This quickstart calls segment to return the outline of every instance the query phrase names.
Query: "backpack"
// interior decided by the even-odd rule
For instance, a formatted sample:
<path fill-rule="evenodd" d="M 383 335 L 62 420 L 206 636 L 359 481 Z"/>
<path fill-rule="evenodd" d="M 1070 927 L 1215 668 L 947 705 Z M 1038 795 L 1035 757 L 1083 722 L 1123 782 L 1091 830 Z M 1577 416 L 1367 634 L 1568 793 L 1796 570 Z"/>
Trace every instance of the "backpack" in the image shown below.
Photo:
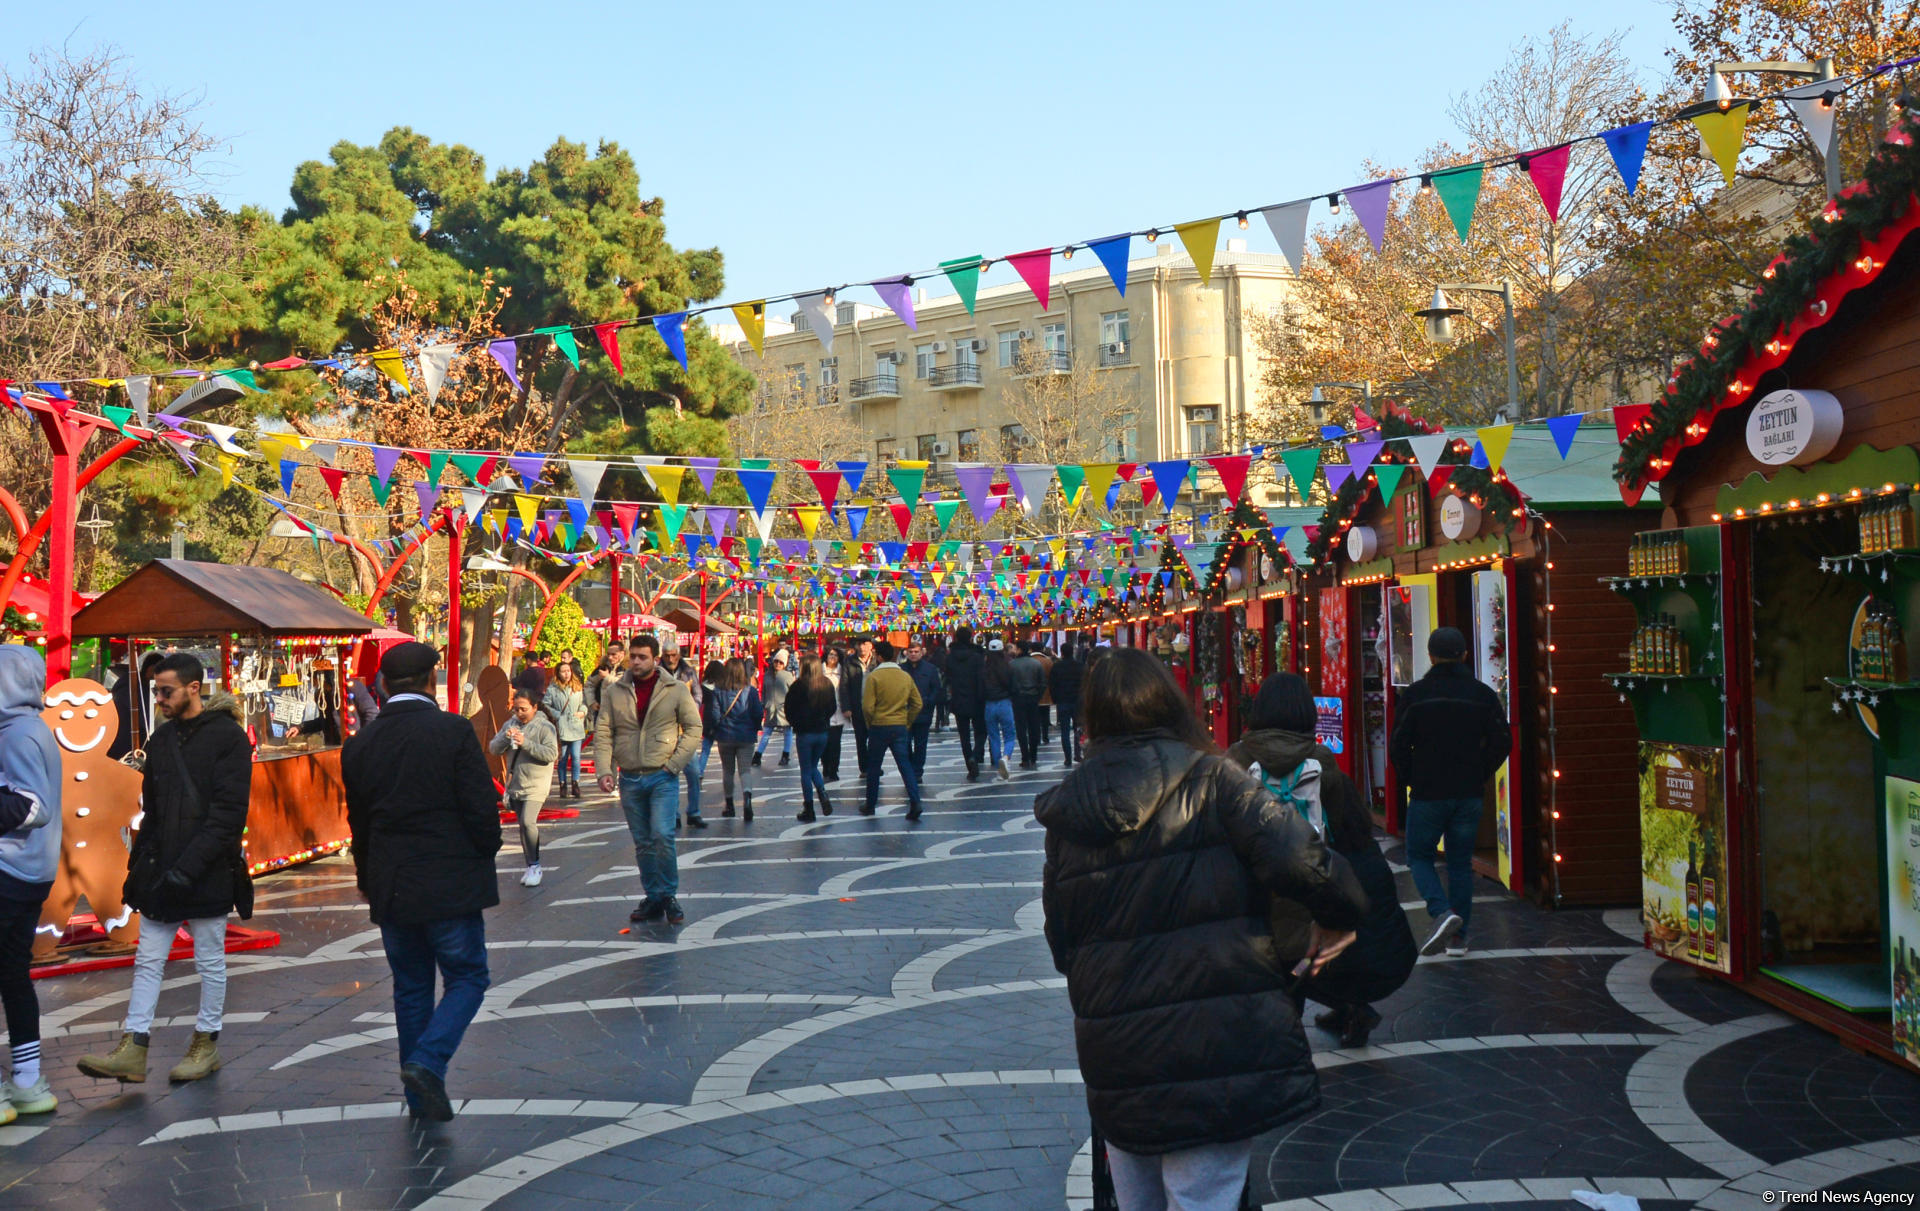
<path fill-rule="evenodd" d="M 1323 838 L 1326 834 L 1325 812 L 1320 796 L 1321 765 L 1316 758 L 1307 758 L 1287 774 L 1276 780 L 1256 761 L 1249 768 L 1249 773 L 1258 780 L 1283 803 L 1298 811 Z"/>

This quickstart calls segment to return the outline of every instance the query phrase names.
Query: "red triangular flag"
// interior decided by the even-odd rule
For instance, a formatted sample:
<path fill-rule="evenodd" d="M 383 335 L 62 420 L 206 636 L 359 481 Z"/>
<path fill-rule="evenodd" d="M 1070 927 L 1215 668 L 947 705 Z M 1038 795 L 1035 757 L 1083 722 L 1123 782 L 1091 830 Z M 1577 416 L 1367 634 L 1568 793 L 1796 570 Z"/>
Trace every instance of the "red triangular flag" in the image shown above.
<path fill-rule="evenodd" d="M 1630 508 L 1638 506 L 1649 484 L 1645 481 L 1632 484 L 1623 483 L 1618 485 L 1620 493 L 1625 504 Z"/>
<path fill-rule="evenodd" d="M 1138 486 L 1141 492 L 1143 505 L 1151 505 L 1157 493 L 1157 486 L 1150 477 L 1140 481 Z"/>
<path fill-rule="evenodd" d="M 1430 493 L 1436 494 L 1445 488 L 1455 470 L 1459 469 L 1457 464 L 1451 465 L 1437 465 L 1428 479 Z"/>
<path fill-rule="evenodd" d="M 888 508 L 895 522 L 901 538 L 905 539 L 911 526 L 913 518 L 913 510 L 903 502 L 896 501 L 889 504 Z"/>
<path fill-rule="evenodd" d="M 820 460 L 807 458 L 796 458 L 791 460 L 807 471 L 814 471 L 819 469 L 820 465 Z"/>
<path fill-rule="evenodd" d="M 841 473 L 837 470 L 818 470 L 814 468 L 807 468 L 807 473 L 817 489 L 823 504 L 830 509 L 835 503 L 841 480 Z M 817 460 L 814 460 L 817 468 Z"/>
<path fill-rule="evenodd" d="M 1204 459 L 1219 475 L 1230 502 L 1238 505 L 1245 486 L 1251 460 L 1249 455 L 1224 455 Z"/>
<path fill-rule="evenodd" d="M 1519 158 L 1532 181 L 1551 220 L 1558 220 L 1564 181 L 1568 166 L 1571 146 L 1564 144 L 1545 150 L 1522 154 Z"/>
<path fill-rule="evenodd" d="M 1039 302 L 1043 311 L 1047 310 L 1050 302 L 1050 268 L 1052 248 L 1046 248 L 1018 254 L 1009 255 L 1005 259 L 1027 284 Z"/>
<path fill-rule="evenodd" d="M 1132 477 L 1137 468 L 1137 464 L 1133 463 L 1122 463 L 1116 469 L 1116 474 L 1119 479 L 1126 482 L 1131 482 Z"/>
<path fill-rule="evenodd" d="M 296 356 L 289 356 L 284 358 L 260 364 L 262 369 L 278 371 L 292 370 L 307 364 L 306 360 Z"/>
<path fill-rule="evenodd" d="M 614 365 L 617 374 L 624 374 L 617 333 L 622 324 L 615 322 L 609 322 L 593 326 L 593 330 L 603 349 Z"/>
<path fill-rule="evenodd" d="M 1650 413 L 1653 408 L 1650 404 L 1615 405 L 1611 410 L 1616 429 L 1617 438 L 1623 445 L 1629 436 Z"/>
<path fill-rule="evenodd" d="M 316 466 L 315 469 L 321 476 L 336 503 L 340 500 L 341 487 L 345 477 L 345 471 L 335 468 Z"/>
<path fill-rule="evenodd" d="M 639 507 L 638 503 L 612 502 L 612 507 L 619 524 L 619 528 L 623 535 L 631 536 L 637 517 Z"/>

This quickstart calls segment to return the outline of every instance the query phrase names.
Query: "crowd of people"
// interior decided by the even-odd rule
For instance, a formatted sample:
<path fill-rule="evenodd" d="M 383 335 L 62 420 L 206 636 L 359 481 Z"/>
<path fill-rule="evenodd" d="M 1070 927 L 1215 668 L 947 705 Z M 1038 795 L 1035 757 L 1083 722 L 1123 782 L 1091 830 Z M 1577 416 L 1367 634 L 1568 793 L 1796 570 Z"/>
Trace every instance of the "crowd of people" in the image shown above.
<path fill-rule="evenodd" d="M 702 827 L 702 776 L 717 747 L 725 816 L 754 820 L 753 777 L 778 730 L 782 766 L 799 757 L 802 822 L 831 815 L 845 731 L 853 731 L 865 815 L 875 814 L 889 756 L 918 821 L 929 734 L 952 718 L 969 780 L 1036 767 L 1051 727 L 1059 728 L 1064 778 L 1033 802 L 1045 835 L 1043 899 L 1046 944 L 1066 981 L 1103 1177 L 1123 1208 L 1231 1208 L 1241 1199 L 1252 1138 L 1317 1106 L 1317 1081 L 1301 1019 L 1308 999 L 1328 1007 L 1314 1021 L 1349 1047 L 1363 1046 L 1381 1017 L 1373 1005 L 1402 986 L 1420 954 L 1464 954 L 1472 899 L 1471 851 L 1486 782 L 1506 748 L 1499 700 L 1464 667 L 1465 639 L 1447 627 L 1431 636 L 1432 671 L 1402 696 L 1389 756 L 1410 790 L 1407 857 L 1433 926 L 1417 946 L 1362 797 L 1315 734 L 1316 708 L 1306 681 L 1286 671 L 1269 676 L 1244 710 L 1245 733 L 1221 752 L 1165 664 L 1139 649 L 1020 643 L 959 628 L 949 643 L 861 638 L 849 649 L 774 654 L 763 671 L 736 657 L 695 671 L 676 649 L 642 633 L 584 679 L 568 653 L 551 674 L 516 680 L 510 717 L 484 747 L 470 720 L 436 702 L 436 649 L 403 642 L 380 659 L 376 711 L 342 749 L 351 858 L 392 973 L 401 1080 L 410 1112 L 429 1121 L 451 1118 L 447 1068 L 489 985 L 484 911 L 496 906 L 502 806 L 518 820 L 527 887 L 540 886 L 538 811 L 554 795 L 578 797 L 582 746 L 590 740 L 598 788 L 617 798 L 635 848 L 643 895 L 629 921 L 682 925 L 675 837 L 680 826 Z M 191 935 L 201 1006 L 172 1082 L 200 1080 L 220 1069 L 227 917 L 250 915 L 253 891 L 243 853 L 252 753 L 233 704 L 191 654 L 172 653 L 147 672 L 160 717 L 143 750 L 144 821 L 131 846 L 125 901 L 144 916 L 123 1033 L 114 1049 L 77 1061 L 89 1077 L 144 1082 L 162 973 L 178 929 Z M 39 908 L 51 887 L 60 844 L 60 757 L 41 714 L 46 666 L 30 649 L 0 646 L 0 979 L 12 1060 L 0 1117 L 51 1112 L 58 1103 L 39 1061 L 38 1007 L 26 970 Z M 1443 884 L 1434 861 L 1444 838 L 1449 878 Z M 504 786 L 495 783 L 486 752 L 503 760 Z"/>

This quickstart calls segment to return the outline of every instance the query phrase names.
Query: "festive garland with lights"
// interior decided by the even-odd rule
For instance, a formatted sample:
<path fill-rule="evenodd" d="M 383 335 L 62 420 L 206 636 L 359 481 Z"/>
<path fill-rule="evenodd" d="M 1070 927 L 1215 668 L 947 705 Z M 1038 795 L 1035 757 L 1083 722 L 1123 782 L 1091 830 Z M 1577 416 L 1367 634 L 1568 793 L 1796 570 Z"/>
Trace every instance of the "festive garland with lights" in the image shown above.
<path fill-rule="evenodd" d="M 1377 478 L 1370 472 L 1350 478 L 1322 514 L 1317 532 L 1306 549 L 1313 562 L 1323 562 L 1333 552 L 1368 501 L 1379 494 Z M 1465 464 L 1436 467 L 1449 472 L 1446 486 L 1484 508 L 1510 511 L 1524 507 L 1525 496 L 1501 473 Z M 1426 436 L 1439 431 L 1437 427 L 1391 409 L 1379 422 L 1380 439 Z M 1402 463 L 1418 478 L 1418 463 L 1409 455 L 1381 451 L 1374 463 Z M 1449 444 L 1449 452 L 1469 453 L 1473 445 L 1461 438 Z"/>
<path fill-rule="evenodd" d="M 1699 351 L 1678 368 L 1649 413 L 1624 435 L 1614 474 L 1630 502 L 1666 471 L 1681 448 L 1699 443 L 1719 410 L 1745 403 L 1761 375 L 1784 362 L 1798 336 L 1828 321 L 1847 293 L 1876 279 L 1899 241 L 1920 224 L 1920 148 L 1915 145 L 1920 116 L 1905 114 L 1870 160 L 1861 179 L 1823 209 L 1819 222 L 1787 239 L 1780 254 L 1762 273 L 1766 280 L 1743 313 L 1723 321 L 1706 337 Z"/>

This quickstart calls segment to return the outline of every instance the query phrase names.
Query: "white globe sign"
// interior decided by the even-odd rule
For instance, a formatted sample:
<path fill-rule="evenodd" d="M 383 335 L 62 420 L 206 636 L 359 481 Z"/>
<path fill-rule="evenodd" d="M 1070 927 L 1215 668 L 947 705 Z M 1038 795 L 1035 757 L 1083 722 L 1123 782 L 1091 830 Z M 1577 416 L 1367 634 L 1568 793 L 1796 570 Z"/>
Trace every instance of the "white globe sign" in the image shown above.
<path fill-rule="evenodd" d="M 1481 510 L 1463 497 L 1449 494 L 1442 502 L 1440 510 L 1441 529 L 1446 538 L 1453 541 L 1460 541 L 1474 537 L 1479 530 L 1481 519 Z"/>
<path fill-rule="evenodd" d="M 1771 466 L 1812 463 L 1826 456 L 1836 445 L 1844 426 L 1844 412 L 1837 398 L 1825 391 L 1788 388 L 1771 392 L 1757 401 L 1747 419 L 1746 440 L 1750 454 L 1760 463 Z"/>

